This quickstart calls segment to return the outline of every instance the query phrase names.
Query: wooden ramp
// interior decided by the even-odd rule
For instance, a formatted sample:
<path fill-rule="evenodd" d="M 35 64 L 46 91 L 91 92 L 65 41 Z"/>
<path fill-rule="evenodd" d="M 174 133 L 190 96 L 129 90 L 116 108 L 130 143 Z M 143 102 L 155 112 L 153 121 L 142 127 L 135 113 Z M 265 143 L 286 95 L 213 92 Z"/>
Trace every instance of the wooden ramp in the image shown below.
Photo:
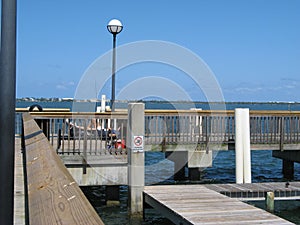
<path fill-rule="evenodd" d="M 144 202 L 152 207 L 176 224 L 180 225 L 203 224 L 256 224 L 294 224 L 263 210 L 242 202 L 236 199 L 230 198 L 207 188 L 202 185 L 166 185 L 164 186 L 146 186 L 144 192 Z"/>
<path fill-rule="evenodd" d="M 59 157 L 45 136 L 30 115 L 27 113 L 23 115 L 24 128 L 25 150 L 27 179 L 28 195 L 28 216 L 30 225 L 45 225 L 58 224 L 63 225 L 90 224 L 99 225 L 104 224 L 100 218 L 64 165 Z"/>

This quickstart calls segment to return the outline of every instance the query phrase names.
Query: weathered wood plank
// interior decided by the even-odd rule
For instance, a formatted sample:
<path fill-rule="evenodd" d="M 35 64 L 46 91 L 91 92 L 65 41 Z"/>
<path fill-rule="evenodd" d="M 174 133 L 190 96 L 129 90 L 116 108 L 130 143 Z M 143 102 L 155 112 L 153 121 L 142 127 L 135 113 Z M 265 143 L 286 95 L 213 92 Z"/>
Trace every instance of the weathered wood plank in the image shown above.
<path fill-rule="evenodd" d="M 207 188 L 202 185 L 167 185 L 165 186 L 151 186 L 145 187 L 144 194 L 145 202 L 154 208 L 158 209 L 161 213 L 176 224 L 293 224 L 263 210 L 234 199 L 228 197 Z"/>
<path fill-rule="evenodd" d="M 41 133 L 38 132 L 40 129 L 28 113 L 23 115 L 26 151 L 26 162 L 28 189 L 29 221 L 31 225 L 56 224 L 68 224 L 72 225 L 81 224 L 104 224 L 68 171 L 45 136 Z"/>

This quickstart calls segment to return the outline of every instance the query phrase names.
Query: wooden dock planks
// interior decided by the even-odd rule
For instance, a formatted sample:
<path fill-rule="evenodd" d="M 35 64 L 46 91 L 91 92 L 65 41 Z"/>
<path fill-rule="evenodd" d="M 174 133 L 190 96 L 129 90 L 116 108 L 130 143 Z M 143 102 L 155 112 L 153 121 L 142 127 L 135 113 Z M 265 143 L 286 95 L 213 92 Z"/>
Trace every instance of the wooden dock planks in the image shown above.
<path fill-rule="evenodd" d="M 147 186 L 144 190 L 144 202 L 154 208 L 169 219 L 176 224 L 186 225 L 195 224 L 293 224 L 285 220 L 263 210 L 242 202 L 236 199 L 230 198 L 207 188 L 202 185 L 166 185 L 164 186 Z"/>
<path fill-rule="evenodd" d="M 45 224 L 49 225 L 54 224 L 68 224 L 72 225 L 81 224 L 104 224 L 68 171 L 43 133 L 41 133 L 39 128 L 29 114 L 23 114 L 26 151 L 26 165 L 27 173 L 28 195 L 29 220 L 31 225 L 41 225 Z"/>

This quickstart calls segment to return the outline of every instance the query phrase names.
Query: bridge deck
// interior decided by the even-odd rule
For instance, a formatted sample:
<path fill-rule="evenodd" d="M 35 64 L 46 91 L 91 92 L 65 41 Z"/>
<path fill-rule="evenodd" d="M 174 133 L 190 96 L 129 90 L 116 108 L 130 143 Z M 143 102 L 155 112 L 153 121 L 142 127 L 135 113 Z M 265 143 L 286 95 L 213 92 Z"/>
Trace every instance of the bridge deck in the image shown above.
<path fill-rule="evenodd" d="M 226 196 L 209 189 L 202 185 L 167 185 L 163 186 L 151 186 L 145 187 L 144 196 L 145 203 L 156 209 L 169 219 L 176 224 L 180 224 L 184 225 L 189 224 L 257 224 L 292 224 L 292 223 L 263 210 Z"/>

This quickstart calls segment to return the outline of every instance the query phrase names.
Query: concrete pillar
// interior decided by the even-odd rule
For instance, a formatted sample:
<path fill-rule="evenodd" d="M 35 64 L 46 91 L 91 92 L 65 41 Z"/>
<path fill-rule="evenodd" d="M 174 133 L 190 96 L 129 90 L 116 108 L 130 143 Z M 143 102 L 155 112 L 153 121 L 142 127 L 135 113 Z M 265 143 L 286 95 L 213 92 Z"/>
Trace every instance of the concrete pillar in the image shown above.
<path fill-rule="evenodd" d="M 282 170 L 284 178 L 288 179 L 290 180 L 294 178 L 294 162 L 292 161 L 283 159 Z"/>
<path fill-rule="evenodd" d="M 187 151 L 171 151 L 165 153 L 165 157 L 169 160 L 173 162 L 174 162 L 174 180 L 180 181 L 181 180 L 185 180 L 185 168 L 188 161 L 187 156 L 188 155 Z"/>
<path fill-rule="evenodd" d="M 282 168 L 282 172 L 285 178 L 289 179 L 293 179 L 294 177 L 294 162 L 300 162 L 300 151 L 296 150 L 287 150 L 283 151 L 272 151 L 272 156 L 283 160 Z"/>
<path fill-rule="evenodd" d="M 106 204 L 109 205 L 116 205 L 120 204 L 120 200 L 119 196 L 120 192 L 119 189 L 119 185 L 107 185 L 105 189 L 105 196 Z"/>
<path fill-rule="evenodd" d="M 182 163 L 177 161 L 175 161 L 174 164 L 174 180 L 176 181 L 180 181 L 185 180 L 185 166 L 182 166 Z"/>
<path fill-rule="evenodd" d="M 188 169 L 189 171 L 189 180 L 196 181 L 200 180 L 201 176 L 200 168 L 190 168 Z"/>
<path fill-rule="evenodd" d="M 212 165 L 212 151 L 200 150 L 202 151 L 196 150 L 189 150 L 188 153 L 188 161 L 187 165 L 189 170 L 189 179 L 192 180 L 200 180 L 200 179 L 201 171 L 200 173 L 201 168 L 205 168 L 213 166 Z"/>
<path fill-rule="evenodd" d="M 126 143 L 128 150 L 128 170 L 129 200 L 129 208 L 131 216 L 138 216 L 142 217 L 143 207 L 143 200 L 144 178 L 145 171 L 144 164 L 144 134 L 145 130 L 144 125 L 144 103 L 130 103 L 128 106 L 128 116 L 127 135 L 127 139 Z"/>

